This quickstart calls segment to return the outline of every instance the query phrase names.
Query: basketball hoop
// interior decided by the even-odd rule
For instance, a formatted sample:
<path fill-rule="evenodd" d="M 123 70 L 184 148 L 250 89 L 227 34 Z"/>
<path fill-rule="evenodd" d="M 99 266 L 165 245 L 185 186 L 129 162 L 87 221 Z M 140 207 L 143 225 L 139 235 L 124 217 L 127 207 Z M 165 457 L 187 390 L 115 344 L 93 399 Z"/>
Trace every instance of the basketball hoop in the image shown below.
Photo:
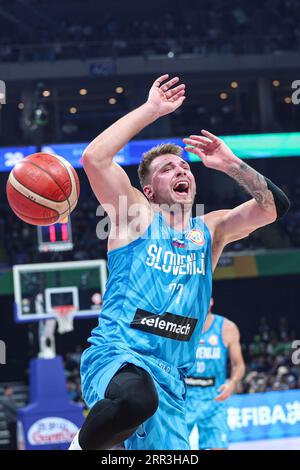
<path fill-rule="evenodd" d="M 57 321 L 58 327 L 58 334 L 62 334 L 73 331 L 74 329 L 73 323 L 74 317 L 74 312 L 77 308 L 72 305 L 61 305 L 63 306 L 59 306 L 53 307 L 53 312 Z"/>

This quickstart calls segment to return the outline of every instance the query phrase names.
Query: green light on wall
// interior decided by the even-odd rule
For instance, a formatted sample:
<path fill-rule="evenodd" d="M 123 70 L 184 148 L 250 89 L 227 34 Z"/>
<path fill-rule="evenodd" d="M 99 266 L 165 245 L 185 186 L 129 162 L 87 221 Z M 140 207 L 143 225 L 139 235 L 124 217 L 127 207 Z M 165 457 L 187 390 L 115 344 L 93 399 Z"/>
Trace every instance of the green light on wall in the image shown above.
<path fill-rule="evenodd" d="M 296 132 L 294 133 L 280 133 L 258 134 L 250 134 L 230 136 L 220 136 L 237 156 L 243 159 L 275 158 L 286 157 L 300 157 L 300 133 Z M 198 157 L 188 152 L 189 158 L 192 161 L 199 161 Z"/>

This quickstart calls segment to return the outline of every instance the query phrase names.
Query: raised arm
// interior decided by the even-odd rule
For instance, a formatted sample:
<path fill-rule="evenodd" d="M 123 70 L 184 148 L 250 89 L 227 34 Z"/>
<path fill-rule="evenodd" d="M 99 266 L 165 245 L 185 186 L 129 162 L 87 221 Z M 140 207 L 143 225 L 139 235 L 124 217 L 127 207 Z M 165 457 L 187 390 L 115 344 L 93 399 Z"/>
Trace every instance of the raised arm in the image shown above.
<path fill-rule="evenodd" d="M 207 131 L 202 130 L 202 136 L 193 135 L 183 141 L 188 145 L 187 150 L 199 156 L 206 167 L 215 169 L 221 171 L 231 177 L 241 185 L 253 198 L 231 210 L 217 211 L 211 214 L 210 218 L 214 227 L 214 232 L 218 240 L 221 249 L 227 244 L 231 242 L 245 237 L 258 228 L 271 223 L 285 214 L 289 207 L 289 201 L 285 194 L 274 184 L 255 170 L 238 158 L 222 140 Z"/>
<path fill-rule="evenodd" d="M 127 196 L 127 208 L 132 204 L 141 202 L 148 204 L 142 193 L 132 186 L 128 177 L 123 169 L 113 161 L 113 158 L 137 133 L 160 117 L 174 111 L 181 105 L 185 98 L 185 84 L 178 85 L 179 80 L 178 76 L 168 81 L 168 75 L 164 75 L 156 79 L 150 90 L 147 102 L 141 106 L 120 119 L 104 131 L 89 144 L 85 150 L 83 156 L 83 165 L 88 177 L 93 190 L 97 198 L 107 211 L 112 220 L 119 212 L 119 200 L 120 196 Z M 112 221 L 117 224 L 117 219 Z M 113 210 L 108 209 L 111 206 Z"/>

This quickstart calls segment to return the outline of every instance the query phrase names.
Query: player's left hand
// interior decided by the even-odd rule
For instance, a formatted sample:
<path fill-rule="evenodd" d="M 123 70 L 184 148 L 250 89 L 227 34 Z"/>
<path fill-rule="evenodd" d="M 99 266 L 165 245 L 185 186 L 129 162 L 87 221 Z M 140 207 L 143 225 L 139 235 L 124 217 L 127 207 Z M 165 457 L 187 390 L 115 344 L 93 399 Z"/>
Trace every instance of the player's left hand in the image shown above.
<path fill-rule="evenodd" d="M 224 384 L 219 387 L 218 392 L 221 392 L 214 400 L 218 402 L 222 402 L 226 400 L 234 393 L 235 389 L 235 383 L 230 380 Z"/>
<path fill-rule="evenodd" d="M 223 140 L 206 130 L 201 130 L 202 135 L 192 135 L 188 138 L 184 138 L 183 141 L 187 146 L 185 150 L 198 156 L 206 167 L 221 171 L 226 173 L 232 163 L 237 161 L 239 159 L 233 153 Z"/>
<path fill-rule="evenodd" d="M 165 74 L 157 78 L 154 82 L 149 92 L 147 103 L 155 112 L 160 117 L 168 114 L 173 112 L 182 105 L 185 99 L 185 84 L 179 83 L 180 81 L 179 77 L 175 77 L 169 80 L 169 75 Z"/>

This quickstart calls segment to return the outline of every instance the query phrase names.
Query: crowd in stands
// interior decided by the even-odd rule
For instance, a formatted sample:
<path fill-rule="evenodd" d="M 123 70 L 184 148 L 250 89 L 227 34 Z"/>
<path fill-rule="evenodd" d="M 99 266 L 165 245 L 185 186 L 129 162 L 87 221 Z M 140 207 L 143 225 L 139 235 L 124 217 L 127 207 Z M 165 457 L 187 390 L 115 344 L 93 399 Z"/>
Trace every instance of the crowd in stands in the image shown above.
<path fill-rule="evenodd" d="M 257 332 L 248 346 L 243 344 L 243 349 L 246 365 L 246 373 L 243 380 L 239 385 L 237 393 L 251 393 L 272 391 L 285 390 L 300 388 L 300 365 L 293 364 L 291 358 L 295 349 L 292 348 L 293 341 L 297 339 L 297 334 L 295 330 L 290 329 L 286 318 L 282 317 L 277 328 L 271 328 L 265 317 L 261 317 Z"/>
<path fill-rule="evenodd" d="M 71 400 L 77 403 L 81 403 L 83 404 L 81 387 L 80 374 L 80 363 L 82 351 L 82 347 L 77 345 L 74 352 L 66 353 L 64 357 L 65 376 L 66 378 L 68 395 Z"/>
<path fill-rule="evenodd" d="M 101 259 L 106 258 L 106 242 L 98 239 L 96 233 L 96 226 L 100 219 L 96 215 L 97 203 L 94 201 L 83 201 L 76 210 L 72 217 L 72 231 L 74 250 L 61 252 L 41 253 L 38 250 L 37 228 L 23 222 L 14 215 L 5 203 L 0 204 L 0 265 L 9 265 L 41 262 L 72 261 L 88 259 Z"/>
<path fill-rule="evenodd" d="M 97 10 L 99 14 L 95 14 L 95 4 L 89 0 L 72 1 L 66 0 L 59 5 L 55 5 L 49 0 L 31 0 L 21 7 L 20 2 L 1 0 L 0 7 L 6 13 L 8 20 L 0 35 L 0 57 L 2 61 L 35 60 L 53 60 L 69 58 L 107 57 L 160 54 L 188 54 L 231 53 L 235 54 L 256 53 L 268 53 L 275 54 L 284 51 L 300 50 L 300 5 L 298 0 L 256 0 L 248 2 L 214 0 L 190 1 L 186 3 L 172 5 L 165 1 L 151 1 L 151 8 L 146 8 L 143 2 L 131 2 L 131 6 L 127 4 L 110 5 L 111 14 L 104 10 Z M 12 16 L 16 21 L 10 21 Z"/>

